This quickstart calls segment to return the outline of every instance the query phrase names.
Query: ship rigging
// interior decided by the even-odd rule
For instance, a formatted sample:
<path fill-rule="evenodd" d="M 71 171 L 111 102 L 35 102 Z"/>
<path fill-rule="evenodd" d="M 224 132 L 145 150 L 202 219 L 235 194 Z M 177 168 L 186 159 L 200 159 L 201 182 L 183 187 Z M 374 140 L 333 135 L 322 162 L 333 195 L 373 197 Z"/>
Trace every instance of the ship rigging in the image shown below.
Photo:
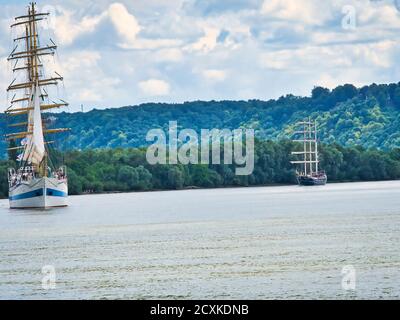
<path fill-rule="evenodd" d="M 5 138 L 12 146 L 8 151 L 20 151 L 17 169 L 9 169 L 8 175 L 9 187 L 9 199 L 11 208 L 43 208 L 67 205 L 68 185 L 66 168 L 63 166 L 59 168 L 52 167 L 49 160 L 49 145 L 55 141 L 45 139 L 49 135 L 69 131 L 69 128 L 47 128 L 47 122 L 42 112 L 67 106 L 69 104 L 63 100 L 56 102 L 51 100 L 47 88 L 51 86 L 57 86 L 64 78 L 56 71 L 53 77 L 45 77 L 45 56 L 55 56 L 57 45 L 50 38 L 50 44 L 41 47 L 38 26 L 39 22 L 47 19 L 49 13 L 41 13 L 37 11 L 34 1 L 29 5 L 27 15 L 16 17 L 11 28 L 20 34 L 14 39 L 14 48 L 7 59 L 12 65 L 14 79 L 7 89 L 7 93 L 12 94 L 11 105 L 4 111 L 10 119 L 9 127 L 19 131 L 7 134 Z"/>
<path fill-rule="evenodd" d="M 318 138 L 317 122 L 310 119 L 297 123 L 294 134 L 297 138 L 292 141 L 302 144 L 303 150 L 301 151 L 294 151 L 290 154 L 300 160 L 291 161 L 291 163 L 298 166 L 300 168 L 296 172 L 296 177 L 299 185 L 309 186 L 320 185 L 325 185 L 327 181 L 327 176 L 325 172 L 320 170 L 319 165 Z"/>

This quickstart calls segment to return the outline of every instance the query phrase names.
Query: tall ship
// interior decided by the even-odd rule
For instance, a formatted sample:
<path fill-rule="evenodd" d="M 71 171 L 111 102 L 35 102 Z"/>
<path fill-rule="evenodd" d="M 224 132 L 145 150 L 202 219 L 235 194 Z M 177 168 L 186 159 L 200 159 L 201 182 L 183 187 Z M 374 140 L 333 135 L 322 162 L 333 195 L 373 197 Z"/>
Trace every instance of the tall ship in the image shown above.
<path fill-rule="evenodd" d="M 69 105 L 63 99 L 58 102 L 50 99 L 50 86 L 57 86 L 64 78 L 56 72 L 54 76 L 46 77 L 45 72 L 45 56 L 55 56 L 57 47 L 53 40 L 49 39 L 50 44 L 42 45 L 39 37 L 38 28 L 39 23 L 47 19 L 50 13 L 41 13 L 37 11 L 35 3 L 30 3 L 26 14 L 15 18 L 15 22 L 11 26 L 13 33 L 18 35 L 14 40 L 14 48 L 8 58 L 12 68 L 14 79 L 7 89 L 8 97 L 12 97 L 10 101 L 10 105 L 5 112 L 8 117 L 8 126 L 14 132 L 5 135 L 9 145 L 8 153 L 16 155 L 17 166 L 8 170 L 9 194 L 10 208 L 46 208 L 67 206 L 68 190 L 68 183 L 66 166 L 57 167 L 52 164 L 49 148 L 53 142 L 48 137 L 56 133 L 70 131 L 66 128 L 52 128 L 52 117 L 44 112 Z"/>
<path fill-rule="evenodd" d="M 310 118 L 302 122 L 297 123 L 294 134 L 296 138 L 293 142 L 301 143 L 303 150 L 301 151 L 293 151 L 292 154 L 299 160 L 291 161 L 291 163 L 297 165 L 296 176 L 299 185 L 306 186 L 325 185 L 327 182 L 327 176 L 325 171 L 320 170 L 319 165 L 318 142 L 318 137 L 317 122 L 312 120 Z"/>

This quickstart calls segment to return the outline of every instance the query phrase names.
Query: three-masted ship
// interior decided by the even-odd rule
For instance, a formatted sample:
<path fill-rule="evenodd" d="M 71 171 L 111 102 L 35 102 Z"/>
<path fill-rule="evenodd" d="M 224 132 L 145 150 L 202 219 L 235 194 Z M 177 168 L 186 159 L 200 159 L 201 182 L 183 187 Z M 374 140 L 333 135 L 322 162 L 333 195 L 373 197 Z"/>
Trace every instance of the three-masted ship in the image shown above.
<path fill-rule="evenodd" d="M 319 169 L 318 137 L 317 122 L 310 119 L 297 123 L 296 130 L 294 133 L 297 137 L 293 142 L 301 143 L 303 147 L 303 151 L 295 151 L 291 154 L 300 158 L 299 160 L 291 161 L 291 163 L 300 166 L 296 173 L 297 180 L 299 185 L 309 186 L 324 185 L 327 183 L 327 176 L 325 172 Z"/>
<path fill-rule="evenodd" d="M 27 14 L 15 18 L 15 22 L 11 26 L 18 35 L 14 40 L 15 46 L 8 58 L 12 65 L 14 79 L 7 89 L 8 95 L 12 96 L 11 105 L 5 112 L 9 117 L 9 126 L 16 131 L 5 136 L 12 146 L 8 151 L 18 152 L 17 167 L 8 170 L 10 208 L 42 208 L 67 206 L 68 188 L 67 172 L 64 166 L 56 168 L 50 164 L 49 155 L 49 145 L 54 142 L 46 138 L 55 133 L 68 131 L 69 129 L 62 129 L 48 128 L 48 120 L 43 112 L 55 108 L 59 108 L 69 105 L 64 101 L 56 102 L 49 99 L 48 86 L 56 86 L 64 79 L 57 73 L 51 77 L 46 77 L 45 72 L 44 60 L 45 56 L 54 56 L 57 47 L 53 41 L 49 39 L 51 43 L 43 46 L 40 41 L 38 30 L 38 23 L 48 18 L 49 13 L 41 13 L 37 11 L 35 3 L 30 3 Z"/>

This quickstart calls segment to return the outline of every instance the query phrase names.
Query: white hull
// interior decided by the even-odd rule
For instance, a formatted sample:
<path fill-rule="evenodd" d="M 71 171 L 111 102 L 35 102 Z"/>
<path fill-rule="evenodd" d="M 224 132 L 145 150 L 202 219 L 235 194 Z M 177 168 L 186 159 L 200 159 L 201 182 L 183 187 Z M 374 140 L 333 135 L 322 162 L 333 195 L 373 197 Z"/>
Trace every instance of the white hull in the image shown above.
<path fill-rule="evenodd" d="M 9 197 L 10 207 L 14 209 L 41 208 L 40 209 L 55 207 L 63 207 L 68 205 L 68 185 L 66 180 L 59 181 L 59 179 L 43 177 L 34 179 L 28 182 L 22 182 L 16 186 L 12 187 L 9 192 Z"/>

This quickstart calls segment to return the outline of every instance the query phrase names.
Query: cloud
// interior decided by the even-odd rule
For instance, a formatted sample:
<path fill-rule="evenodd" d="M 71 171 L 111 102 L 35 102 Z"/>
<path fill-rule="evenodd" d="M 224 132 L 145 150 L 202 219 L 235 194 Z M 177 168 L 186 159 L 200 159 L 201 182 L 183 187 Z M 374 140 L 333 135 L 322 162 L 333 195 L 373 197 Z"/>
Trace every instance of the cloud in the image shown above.
<path fill-rule="evenodd" d="M 393 55 L 394 49 L 398 46 L 396 42 L 391 40 L 385 40 L 378 42 L 369 44 L 357 45 L 353 47 L 354 57 L 367 63 L 374 66 L 384 68 L 390 68 L 395 62 L 395 56 Z"/>
<path fill-rule="evenodd" d="M 177 102 L 196 100 L 256 98 L 265 99 L 278 97 L 283 94 L 309 94 L 315 84 L 325 84 L 332 87 L 338 84 L 351 83 L 362 85 L 372 82 L 399 82 L 400 72 L 396 59 L 400 53 L 400 14 L 390 0 L 371 1 L 349 0 L 322 1 L 318 0 L 171 0 L 167 1 L 157 0 L 138 1 L 124 0 L 101 0 L 89 3 L 76 0 L 66 0 L 61 4 L 56 0 L 48 0 L 46 4 L 55 6 L 57 28 L 48 31 L 56 33 L 60 45 L 59 53 L 63 60 L 54 69 L 64 76 L 70 106 L 78 106 L 82 103 L 94 105 L 98 108 L 146 102 L 150 99 L 159 102 Z M 12 17 L 25 12 L 25 6 L 6 0 L 8 10 L 0 12 L 0 40 L 4 48 L 0 52 L 1 57 L 7 55 L 11 46 L 9 34 L 9 25 Z M 357 28 L 350 30 L 343 29 L 341 23 L 344 16 L 342 9 L 344 5 L 354 6 L 357 20 Z M 13 78 L 3 60 L 0 64 L 0 82 L 5 89 Z M 1 89 L 0 98 L 5 97 L 5 91 Z M 47 43 L 44 36 L 42 43 Z"/>
<path fill-rule="evenodd" d="M 179 46 L 181 43 L 181 41 L 172 39 L 137 39 L 136 41 L 130 44 L 127 42 L 120 45 L 122 49 L 151 49 L 166 48 L 170 47 Z"/>
<path fill-rule="evenodd" d="M 383 1 L 375 5 L 372 3 L 368 5 L 363 5 L 360 3 L 353 3 L 358 13 L 358 19 L 359 25 L 366 27 L 377 27 L 379 28 L 383 26 L 387 28 L 400 28 L 400 20 L 399 13 L 392 0 L 390 3 L 386 3 Z"/>
<path fill-rule="evenodd" d="M 211 69 L 207 70 L 203 70 L 202 74 L 206 79 L 214 81 L 221 81 L 225 80 L 227 75 L 226 72 L 227 71 L 222 70 Z"/>
<path fill-rule="evenodd" d="M 310 70 L 318 68 L 325 70 L 336 68 L 342 69 L 357 66 L 384 68 L 389 68 L 394 62 L 394 51 L 396 48 L 396 42 L 388 40 L 378 42 L 353 44 L 342 44 L 332 45 L 324 47 L 311 45 L 299 48 L 278 50 L 269 52 L 261 53 L 259 61 L 261 66 L 268 69 L 290 72 L 310 72 Z"/>
<path fill-rule="evenodd" d="M 179 46 L 181 43 L 179 40 L 173 39 L 144 39 L 139 37 L 139 34 L 142 29 L 137 20 L 135 16 L 131 14 L 123 4 L 119 3 L 115 3 L 109 6 L 108 12 L 112 22 L 120 37 L 123 41 L 120 45 L 121 48 L 128 49 L 153 49 L 163 47 Z"/>
<path fill-rule="evenodd" d="M 69 45 L 73 43 L 75 39 L 84 34 L 91 33 L 95 31 L 97 26 L 107 17 L 107 12 L 103 12 L 102 14 L 95 16 L 85 16 L 79 21 L 75 21 L 74 16 L 74 12 L 57 5 L 54 19 L 51 25 L 57 39 L 61 45 Z"/>
<path fill-rule="evenodd" d="M 261 8 L 261 13 L 268 16 L 278 19 L 286 21 L 295 21 L 300 22 L 311 25 L 322 25 L 330 16 L 330 10 L 326 11 L 322 10 L 325 6 L 321 1 L 311 0 L 265 0 Z"/>
<path fill-rule="evenodd" d="M 63 45 L 71 45 L 75 40 L 84 35 L 96 32 L 102 23 L 109 21 L 113 27 L 121 41 L 118 45 L 124 49 L 153 49 L 163 47 L 168 47 L 180 45 L 181 41 L 174 39 L 148 39 L 140 37 L 140 33 L 143 29 L 134 15 L 129 12 L 126 6 L 122 3 L 111 3 L 108 8 L 99 14 L 90 16 L 86 15 L 79 19 L 75 18 L 77 11 L 69 10 L 61 6 L 56 6 L 54 14 L 56 15 L 51 25 L 58 41 Z"/>
<path fill-rule="evenodd" d="M 185 48 L 189 51 L 200 51 L 204 53 L 208 53 L 209 52 L 215 48 L 217 44 L 217 39 L 220 33 L 220 30 L 216 28 L 210 27 L 205 27 L 204 30 L 204 34 L 205 35 L 200 38 L 194 43 L 189 46 Z"/>
<path fill-rule="evenodd" d="M 97 92 L 94 91 L 90 89 L 83 89 L 81 90 L 80 91 L 78 97 L 81 101 L 86 102 L 99 102 L 102 100 L 102 96 Z"/>
<path fill-rule="evenodd" d="M 145 81 L 139 82 L 139 87 L 142 92 L 148 96 L 161 96 L 169 94 L 170 90 L 170 86 L 166 81 L 155 79 L 150 79 Z"/>
<path fill-rule="evenodd" d="M 141 28 L 139 24 L 134 16 L 130 14 L 124 5 L 120 3 L 115 3 L 110 5 L 108 12 L 112 22 L 120 36 L 124 39 L 125 43 L 120 46 L 125 47 L 133 46 L 136 42 L 137 36 L 141 30 Z"/>
<path fill-rule="evenodd" d="M 84 73 L 94 68 L 97 68 L 100 60 L 101 60 L 101 54 L 97 51 L 93 51 L 86 50 L 74 52 L 74 54 L 69 56 L 65 62 L 61 64 L 56 64 L 56 68 L 57 67 L 61 68 L 61 72 L 67 76 L 71 76 L 80 73 Z"/>
<path fill-rule="evenodd" d="M 165 49 L 157 50 L 154 56 L 154 60 L 157 62 L 178 62 L 182 61 L 183 57 L 182 51 L 178 48 L 169 48 Z"/>
<path fill-rule="evenodd" d="M 217 0 L 190 0 L 184 3 L 184 8 L 189 12 L 198 15 L 206 15 L 204 16 L 213 15 L 220 15 L 226 12 L 236 12 L 242 10 L 254 10 L 258 8 L 262 2 L 262 0 L 223 0 L 225 1 Z"/>
<path fill-rule="evenodd" d="M 51 64 L 49 60 L 46 65 L 63 75 L 68 92 L 72 92 L 72 96 L 67 98 L 71 98 L 75 101 L 79 101 L 79 103 L 98 103 L 105 99 L 108 99 L 108 95 L 112 95 L 116 90 L 116 86 L 120 84 L 121 80 L 117 77 L 114 77 L 106 74 L 101 63 L 102 57 L 99 51 L 95 51 L 86 50 L 82 51 L 75 51 L 70 55 L 61 63 Z"/>

